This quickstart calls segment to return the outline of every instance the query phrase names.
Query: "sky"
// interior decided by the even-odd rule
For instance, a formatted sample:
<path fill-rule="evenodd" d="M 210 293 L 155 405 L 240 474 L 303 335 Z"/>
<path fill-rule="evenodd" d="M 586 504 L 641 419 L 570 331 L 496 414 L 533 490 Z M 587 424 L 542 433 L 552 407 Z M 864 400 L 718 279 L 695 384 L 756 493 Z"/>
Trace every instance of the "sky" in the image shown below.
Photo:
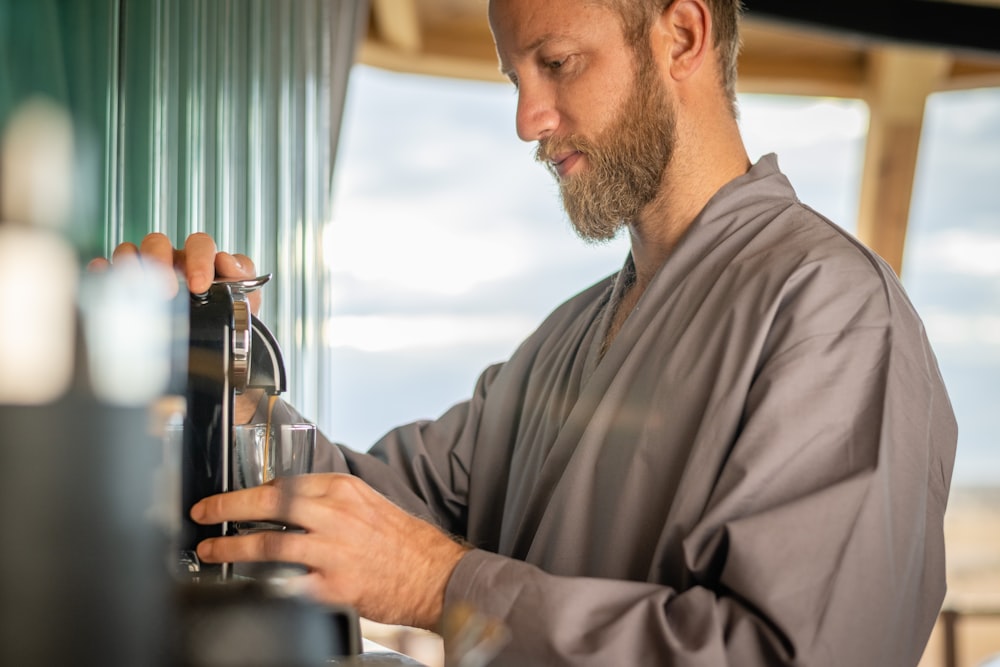
<path fill-rule="evenodd" d="M 418 419 L 433 419 L 469 394 L 485 366 L 505 359 L 557 304 L 619 268 L 628 248 L 623 239 L 595 246 L 577 238 L 562 210 L 555 181 L 533 158 L 534 145 L 518 141 L 514 128 L 515 93 L 512 86 L 392 73 L 357 65 L 351 76 L 337 160 L 331 229 L 325 250 L 334 269 L 336 304 L 331 330 L 336 377 L 332 423 L 320 425 L 334 439 L 364 451 L 390 427 Z M 958 484 L 1000 484 L 1000 232 L 1000 89 L 934 96 L 928 104 L 903 280 L 929 331 L 958 415 L 961 434 L 955 479 Z M 801 199 L 852 233 L 858 201 L 868 109 L 859 101 L 757 96 L 740 97 L 741 127 L 752 160 L 774 151 Z"/>

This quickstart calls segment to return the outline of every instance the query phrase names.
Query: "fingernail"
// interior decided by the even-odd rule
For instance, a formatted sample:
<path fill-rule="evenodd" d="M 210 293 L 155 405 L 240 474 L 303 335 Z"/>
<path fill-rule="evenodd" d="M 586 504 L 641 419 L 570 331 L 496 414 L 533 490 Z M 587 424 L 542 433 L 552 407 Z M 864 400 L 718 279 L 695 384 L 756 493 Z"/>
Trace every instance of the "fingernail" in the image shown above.
<path fill-rule="evenodd" d="M 213 553 L 213 540 L 207 539 L 198 544 L 197 549 L 198 557 L 203 560 L 210 561 Z"/>
<path fill-rule="evenodd" d="M 203 293 L 208 291 L 211 281 L 204 273 L 194 273 L 189 276 L 189 284 L 194 292 L 197 288 L 197 293 Z M 205 288 L 202 288 L 203 284 Z"/>
<path fill-rule="evenodd" d="M 200 522 L 204 518 L 205 512 L 203 504 L 204 503 L 198 502 L 191 508 L 190 515 L 193 521 Z"/>

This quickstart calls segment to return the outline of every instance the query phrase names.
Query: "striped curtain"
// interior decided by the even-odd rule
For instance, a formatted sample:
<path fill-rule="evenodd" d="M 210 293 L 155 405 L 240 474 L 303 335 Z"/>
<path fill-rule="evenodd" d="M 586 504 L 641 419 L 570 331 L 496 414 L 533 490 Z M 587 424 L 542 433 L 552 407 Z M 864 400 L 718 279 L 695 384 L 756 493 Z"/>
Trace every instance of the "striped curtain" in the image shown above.
<path fill-rule="evenodd" d="M 324 237 L 329 233 L 332 173 L 348 76 L 366 7 L 354 0 L 121 0 L 120 79 L 115 181 L 111 185 L 111 210 L 105 238 L 105 250 L 124 240 L 136 241 L 149 231 L 162 231 L 179 243 L 194 231 L 205 231 L 214 237 L 222 249 L 252 256 L 260 272 L 274 274 L 265 289 L 262 317 L 282 346 L 289 375 L 289 400 L 328 429 L 330 409 L 320 398 L 328 392 L 332 362 L 323 340 L 323 327 L 332 309 L 330 269 L 323 257 Z"/>
<path fill-rule="evenodd" d="M 282 344 L 290 379 L 288 398 L 329 430 L 331 410 L 319 397 L 328 392 L 332 369 L 322 332 L 332 310 L 330 271 L 322 251 L 329 231 L 332 173 L 347 81 L 368 6 L 360 0 L 0 0 L 0 127 L 20 104 L 39 95 L 69 110 L 75 125 L 78 162 L 74 216 L 68 231 L 83 256 L 108 253 L 123 240 L 138 241 L 149 231 L 162 231 L 178 243 L 195 230 L 212 234 L 222 249 L 249 254 L 272 279 L 265 289 L 261 316 Z"/>

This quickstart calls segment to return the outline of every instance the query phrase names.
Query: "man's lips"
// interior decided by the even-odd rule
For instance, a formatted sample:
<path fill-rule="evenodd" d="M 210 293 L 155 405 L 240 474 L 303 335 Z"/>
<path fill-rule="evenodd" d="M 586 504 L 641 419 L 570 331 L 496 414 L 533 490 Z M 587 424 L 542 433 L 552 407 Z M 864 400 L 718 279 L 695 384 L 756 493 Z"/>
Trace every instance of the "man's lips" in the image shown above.
<path fill-rule="evenodd" d="M 550 163 L 560 178 L 566 177 L 570 171 L 579 161 L 584 156 L 581 152 L 574 150 L 560 153 L 552 157 Z"/>

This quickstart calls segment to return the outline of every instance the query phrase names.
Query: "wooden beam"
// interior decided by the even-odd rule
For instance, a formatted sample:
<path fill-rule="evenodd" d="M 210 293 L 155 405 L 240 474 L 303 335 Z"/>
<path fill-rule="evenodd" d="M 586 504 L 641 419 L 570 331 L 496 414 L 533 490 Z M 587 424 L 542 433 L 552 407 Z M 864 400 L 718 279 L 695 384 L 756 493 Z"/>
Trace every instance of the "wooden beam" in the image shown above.
<path fill-rule="evenodd" d="M 842 61 L 789 57 L 745 51 L 740 58 L 737 84 L 739 92 L 850 98 L 859 98 L 863 95 L 866 73 L 862 63 Z"/>
<path fill-rule="evenodd" d="M 374 26 L 380 41 L 390 48 L 409 54 L 413 54 L 422 51 L 422 34 L 417 5 L 417 0 L 370 0 Z"/>
<path fill-rule="evenodd" d="M 870 119 L 861 191 L 858 224 L 859 238 L 887 261 L 897 273 L 901 272 L 907 226 L 926 98 L 940 86 L 951 68 L 951 58 L 943 51 L 895 47 L 879 47 L 870 54 L 867 100 L 870 112 Z"/>
<path fill-rule="evenodd" d="M 495 58 L 490 59 L 442 55 L 425 52 L 407 54 L 399 50 L 388 47 L 382 42 L 366 38 L 360 46 L 358 61 L 367 65 L 395 72 L 437 76 L 482 81 L 507 82 L 506 78 L 501 75 Z"/>
<path fill-rule="evenodd" d="M 989 61 L 967 59 L 963 60 L 956 60 L 947 81 L 942 83 L 942 90 L 965 90 L 977 88 L 985 88 L 1000 87 L 1000 60 L 996 59 Z"/>

